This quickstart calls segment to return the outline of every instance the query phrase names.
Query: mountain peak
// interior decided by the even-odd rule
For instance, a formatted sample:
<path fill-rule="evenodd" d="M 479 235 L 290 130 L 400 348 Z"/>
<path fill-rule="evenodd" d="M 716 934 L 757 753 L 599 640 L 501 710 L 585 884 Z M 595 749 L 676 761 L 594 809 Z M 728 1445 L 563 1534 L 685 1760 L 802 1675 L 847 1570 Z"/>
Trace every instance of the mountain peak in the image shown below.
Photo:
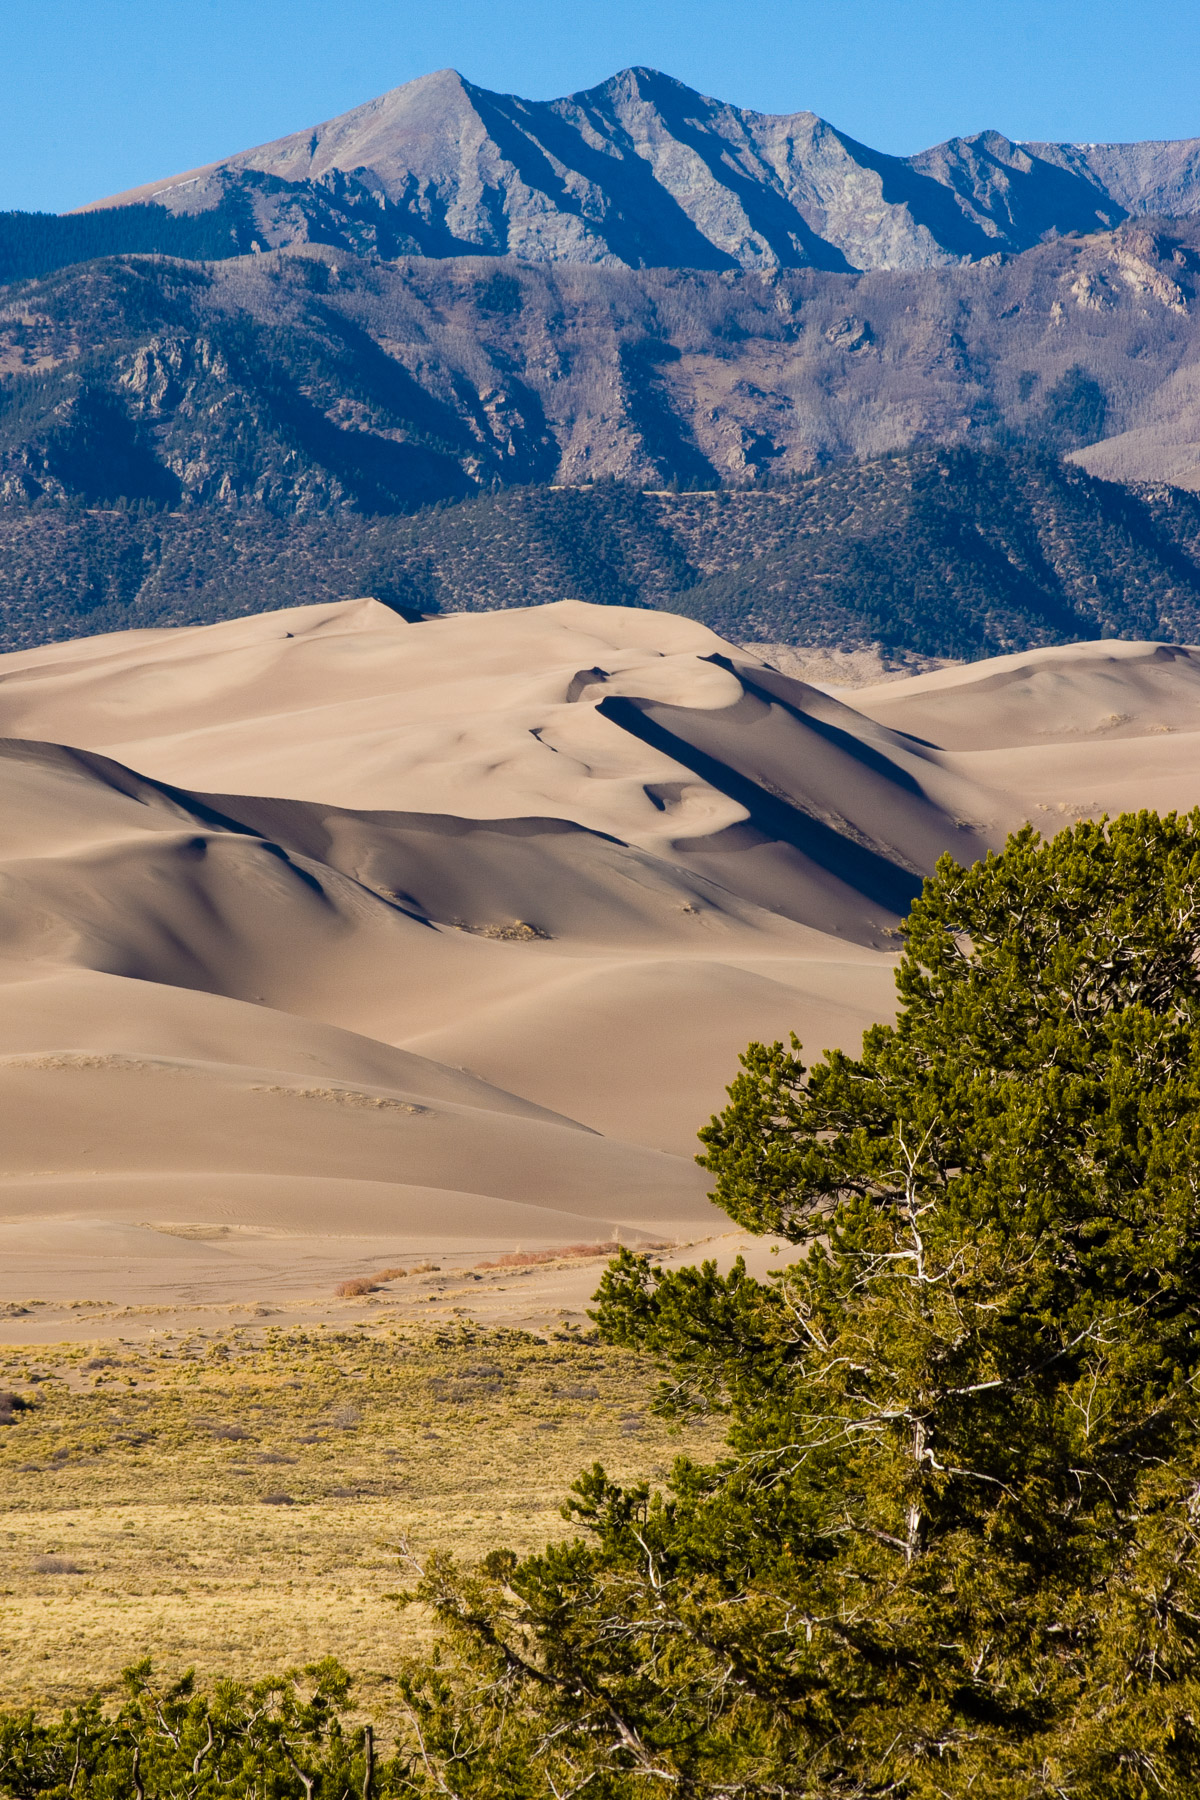
<path fill-rule="evenodd" d="M 698 92 L 672 75 L 646 65 L 631 65 L 617 72 L 602 83 L 583 93 L 595 94 L 625 91 L 639 94 L 660 89 L 695 97 Z M 582 93 L 570 98 L 583 98 Z"/>
<path fill-rule="evenodd" d="M 808 112 L 765 114 L 705 96 L 661 70 L 634 64 L 593 87 L 554 100 L 531 101 L 479 87 L 451 67 L 420 76 L 325 122 L 187 173 L 94 204 L 112 207 L 150 200 L 174 212 L 204 213 L 236 199 L 241 243 L 249 206 L 254 243 L 262 249 L 310 239 L 374 256 L 487 254 L 529 261 L 710 268 L 816 267 L 835 270 L 937 266 L 1022 251 L 1048 236 L 1108 229 L 1131 214 L 1200 212 L 1200 141 L 1125 146 L 1018 144 L 995 129 L 955 138 L 906 159 L 877 153 Z"/>

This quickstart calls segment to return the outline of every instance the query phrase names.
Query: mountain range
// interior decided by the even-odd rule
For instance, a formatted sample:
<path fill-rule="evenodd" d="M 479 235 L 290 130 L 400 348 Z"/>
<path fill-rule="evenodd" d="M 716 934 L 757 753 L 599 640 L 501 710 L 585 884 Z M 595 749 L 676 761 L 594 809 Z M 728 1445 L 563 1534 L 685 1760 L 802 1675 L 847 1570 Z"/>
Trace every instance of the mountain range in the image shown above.
<path fill-rule="evenodd" d="M 655 69 L 630 68 L 589 90 L 545 102 L 494 93 L 447 69 L 412 81 L 334 119 L 197 169 L 94 203 L 103 208 L 156 206 L 176 215 L 229 214 L 231 238 L 249 250 L 312 240 L 383 257 L 485 254 L 529 261 L 717 270 L 809 267 L 833 271 L 927 268 L 1019 252 L 1051 237 L 1107 229 L 1135 216 L 1184 217 L 1200 211 L 1200 140 L 1114 144 L 1018 143 L 990 129 L 903 158 L 875 151 L 811 112 L 770 115 L 709 98 Z"/>
<path fill-rule="evenodd" d="M 10 647 L 126 624 L 198 623 L 272 605 L 378 594 L 414 611 L 505 606 L 566 595 L 683 610 L 744 641 L 887 646 L 967 656 L 1102 632 L 1190 632 L 1200 577 L 1192 503 L 1163 489 L 1200 488 L 1200 141 L 1119 146 L 1019 145 L 989 132 L 904 159 L 874 153 L 809 113 L 772 117 L 716 103 L 653 71 L 631 70 L 586 93 L 543 104 L 489 94 L 449 71 L 411 83 L 328 124 L 70 215 L 0 215 L 0 641 Z M 762 490 L 798 483 L 785 505 L 731 501 L 694 530 L 662 490 Z M 1131 497 L 1112 482 L 1155 484 Z"/>

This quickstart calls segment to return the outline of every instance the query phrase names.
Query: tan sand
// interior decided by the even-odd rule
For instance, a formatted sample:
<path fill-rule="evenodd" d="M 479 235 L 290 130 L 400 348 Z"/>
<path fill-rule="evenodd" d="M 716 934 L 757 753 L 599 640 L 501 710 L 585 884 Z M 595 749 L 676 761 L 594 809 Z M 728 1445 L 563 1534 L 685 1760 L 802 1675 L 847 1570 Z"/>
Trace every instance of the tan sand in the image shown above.
<path fill-rule="evenodd" d="M 890 1013 L 897 921 L 941 852 L 972 859 L 1028 816 L 1047 829 L 1101 807 L 1190 805 L 1200 797 L 1200 652 L 1151 645 L 1091 644 L 942 670 L 834 696 L 802 683 L 680 617 L 574 603 L 408 624 L 374 600 L 283 611 L 205 628 L 122 633 L 0 657 L 0 1300 L 290 1297 L 365 1258 L 454 1255 L 612 1236 L 704 1239 L 725 1226 L 692 1159 L 696 1128 L 720 1103 L 746 1041 L 798 1032 L 810 1052 L 856 1044 L 865 1025 Z"/>
<path fill-rule="evenodd" d="M 907 680 L 859 689 L 852 698 L 855 709 L 894 729 L 918 734 L 944 749 L 981 750 L 1094 743 L 1200 729 L 1200 651 L 1181 645 L 1103 640 L 1087 644 L 1044 648 L 922 674 Z"/>

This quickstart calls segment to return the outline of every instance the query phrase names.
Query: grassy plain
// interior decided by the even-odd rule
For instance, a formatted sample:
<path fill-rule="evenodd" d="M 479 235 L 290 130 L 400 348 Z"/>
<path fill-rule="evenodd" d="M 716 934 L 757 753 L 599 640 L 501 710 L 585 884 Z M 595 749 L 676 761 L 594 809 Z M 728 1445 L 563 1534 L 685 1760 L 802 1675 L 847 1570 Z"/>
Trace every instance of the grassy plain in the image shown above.
<path fill-rule="evenodd" d="M 645 1410 L 655 1378 L 643 1362 L 565 1331 L 548 1338 L 457 1323 L 413 1325 L 385 1315 L 327 1325 L 204 1324 L 142 1339 L 0 1348 L 0 1386 L 32 1400 L 0 1434 L 0 1704 L 55 1707 L 116 1680 L 122 1667 L 148 1654 L 161 1670 L 254 1676 L 333 1653 L 356 1675 L 360 1705 L 385 1716 L 396 1659 L 430 1634 L 427 1615 L 389 1599 L 414 1579 L 400 1546 L 417 1556 L 443 1546 L 468 1559 L 499 1542 L 523 1551 L 570 1530 L 557 1509 L 578 1471 L 597 1459 L 622 1478 L 661 1476 L 680 1448 L 711 1450 L 715 1433 L 673 1436 Z"/>

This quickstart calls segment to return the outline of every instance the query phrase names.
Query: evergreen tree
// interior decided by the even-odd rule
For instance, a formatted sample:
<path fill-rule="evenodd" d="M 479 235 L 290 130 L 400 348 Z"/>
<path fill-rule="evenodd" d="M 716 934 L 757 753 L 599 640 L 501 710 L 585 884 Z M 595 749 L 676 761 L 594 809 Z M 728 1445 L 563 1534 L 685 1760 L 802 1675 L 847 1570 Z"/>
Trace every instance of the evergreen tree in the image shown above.
<path fill-rule="evenodd" d="M 1200 1779 L 1200 1452 L 1197 1429 L 1200 1304 L 1200 813 L 1080 825 L 1045 844 L 1028 828 L 971 871 L 944 859 L 907 921 L 897 1024 L 867 1031 L 859 1057 L 830 1052 L 806 1072 L 798 1044 L 749 1047 L 725 1109 L 701 1134 L 718 1201 L 740 1225 L 793 1243 L 799 1254 L 765 1281 L 709 1264 L 668 1274 L 625 1252 L 604 1276 L 595 1317 L 607 1339 L 655 1353 L 667 1371 L 657 1405 L 671 1414 L 711 1408 L 728 1415 L 728 1454 L 711 1466 L 678 1459 L 664 1494 L 613 1482 L 598 1465 L 578 1482 L 568 1509 L 584 1535 L 524 1560 L 500 1551 L 469 1575 L 442 1558 L 427 1568 L 422 1590 L 450 1632 L 447 1658 L 407 1677 L 418 1788 L 470 1800 L 746 1796 L 1128 1800 L 1193 1795 Z"/>

